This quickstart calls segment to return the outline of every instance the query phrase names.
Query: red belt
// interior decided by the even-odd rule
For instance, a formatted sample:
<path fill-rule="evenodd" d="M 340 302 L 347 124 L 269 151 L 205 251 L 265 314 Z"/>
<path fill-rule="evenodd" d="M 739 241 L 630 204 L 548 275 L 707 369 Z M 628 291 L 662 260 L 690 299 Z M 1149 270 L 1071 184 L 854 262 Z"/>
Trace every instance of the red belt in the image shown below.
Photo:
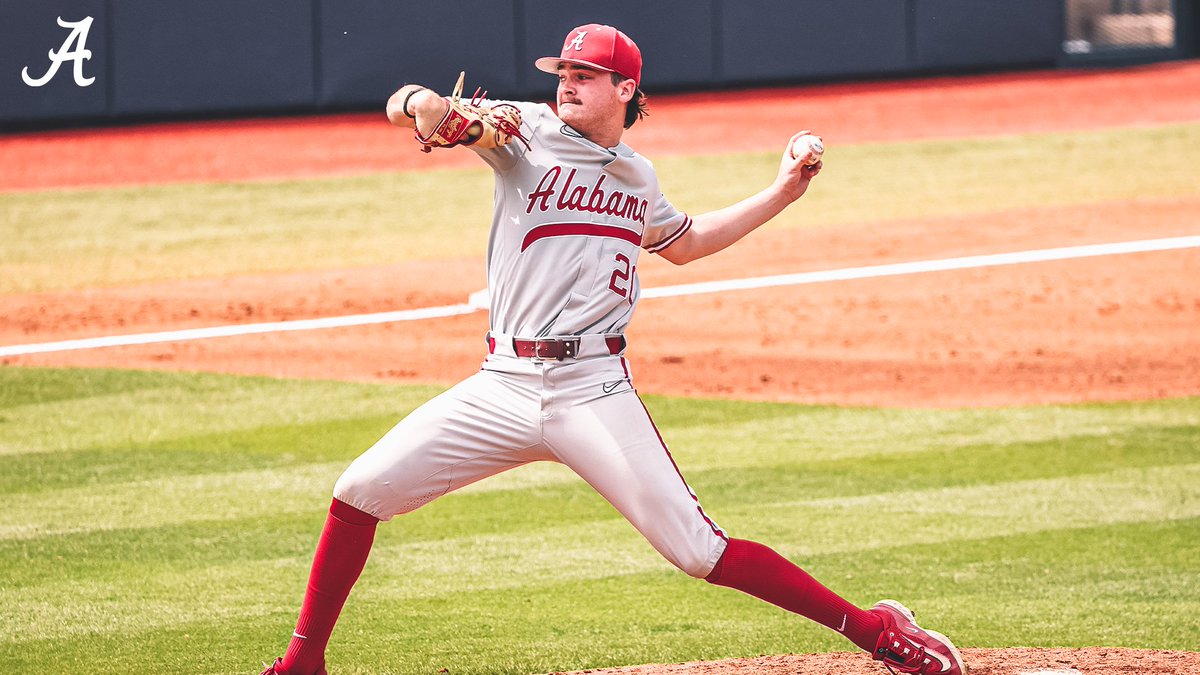
<path fill-rule="evenodd" d="M 578 353 L 581 338 L 553 339 L 526 339 L 512 338 L 512 344 L 514 352 L 518 357 L 530 358 L 563 360 L 567 358 L 575 358 Z M 610 336 L 605 338 L 605 342 L 610 354 L 619 354 L 625 348 L 625 340 L 623 336 Z M 488 338 L 490 351 L 494 353 L 494 339 Z"/>

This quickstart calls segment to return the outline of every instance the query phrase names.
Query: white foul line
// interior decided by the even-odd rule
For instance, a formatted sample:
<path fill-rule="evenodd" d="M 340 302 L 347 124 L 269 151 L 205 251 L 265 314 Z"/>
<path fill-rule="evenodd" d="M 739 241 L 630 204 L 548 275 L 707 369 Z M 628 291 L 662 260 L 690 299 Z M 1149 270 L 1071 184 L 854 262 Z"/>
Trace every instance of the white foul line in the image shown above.
<path fill-rule="evenodd" d="M 900 275 L 1079 258 L 1200 247 L 1200 236 L 1181 237 L 1003 253 L 832 270 L 689 284 L 649 289 L 643 292 L 642 297 L 667 297 L 735 290 L 740 290 Z"/>
<path fill-rule="evenodd" d="M 641 298 L 657 298 L 880 277 L 1111 255 L 1161 251 L 1200 247 L 1200 236 L 1180 237 L 1013 252 L 820 271 L 688 284 L 645 289 Z M 254 334 L 334 328 L 455 316 L 472 313 L 482 308 L 475 301 L 464 304 L 388 312 L 313 319 L 223 326 L 118 336 L 112 336 L 0 347 L 0 357 L 110 347 L 193 340 Z"/>
<path fill-rule="evenodd" d="M 233 325 L 118 336 L 112 336 L 23 345 L 0 347 L 0 357 L 8 356 L 120 346 L 136 345 L 266 333 L 322 329 L 446 317 L 472 313 L 479 308 L 466 304 L 448 306 L 302 320 Z"/>

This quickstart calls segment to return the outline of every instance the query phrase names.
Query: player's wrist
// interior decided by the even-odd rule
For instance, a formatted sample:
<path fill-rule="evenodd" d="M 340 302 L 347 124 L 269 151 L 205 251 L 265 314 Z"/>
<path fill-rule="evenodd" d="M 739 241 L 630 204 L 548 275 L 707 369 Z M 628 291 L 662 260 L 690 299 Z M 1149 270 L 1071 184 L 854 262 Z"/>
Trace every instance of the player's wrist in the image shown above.
<path fill-rule="evenodd" d="M 768 199 L 778 204 L 780 210 L 790 204 L 796 201 L 805 193 L 807 184 L 797 184 L 796 180 L 791 180 L 787 177 L 782 176 L 776 180 L 768 190 L 769 194 Z"/>
<path fill-rule="evenodd" d="M 394 93 L 387 102 L 386 111 L 389 122 L 396 126 L 412 128 L 415 124 L 415 118 L 408 113 L 412 95 L 424 88 L 418 85 L 405 85 Z"/>
<path fill-rule="evenodd" d="M 400 110 L 402 114 L 410 119 L 415 120 L 416 116 L 414 112 L 411 111 L 409 106 L 414 96 L 428 89 L 422 87 L 413 87 L 415 88 L 410 88 L 401 101 Z"/>
<path fill-rule="evenodd" d="M 430 117 L 437 117 L 432 123 L 436 123 L 444 115 L 448 105 L 442 97 L 435 92 L 421 85 L 407 85 L 396 92 L 389 100 L 387 107 L 387 113 L 389 120 L 393 125 L 410 128 L 419 127 L 424 121 L 427 125 Z"/>

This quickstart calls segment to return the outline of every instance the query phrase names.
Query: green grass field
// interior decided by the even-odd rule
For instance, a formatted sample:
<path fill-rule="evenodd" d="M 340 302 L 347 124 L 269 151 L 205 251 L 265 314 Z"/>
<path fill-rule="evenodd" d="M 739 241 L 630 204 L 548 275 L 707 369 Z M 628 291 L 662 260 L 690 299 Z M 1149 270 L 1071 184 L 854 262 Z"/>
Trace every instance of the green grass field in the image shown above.
<path fill-rule="evenodd" d="M 732 534 L 767 542 L 856 603 L 897 596 L 964 646 L 1110 646 L 1197 649 L 1200 615 L 1200 399 L 1001 409 L 937 410 L 865 409 L 646 397 L 676 458 L 710 513 Z M 347 463 L 408 411 L 436 392 L 431 388 L 125 371 L 0 368 L 0 660 L 9 672 L 154 673 L 248 673 L 283 650 L 292 627 L 333 482 Z M 376 547 L 334 636 L 328 658 L 341 673 L 520 673 L 759 654 L 851 649 L 834 633 L 743 595 L 688 578 L 668 565 L 599 497 L 562 467 L 543 463 L 503 474 L 380 527 Z"/>

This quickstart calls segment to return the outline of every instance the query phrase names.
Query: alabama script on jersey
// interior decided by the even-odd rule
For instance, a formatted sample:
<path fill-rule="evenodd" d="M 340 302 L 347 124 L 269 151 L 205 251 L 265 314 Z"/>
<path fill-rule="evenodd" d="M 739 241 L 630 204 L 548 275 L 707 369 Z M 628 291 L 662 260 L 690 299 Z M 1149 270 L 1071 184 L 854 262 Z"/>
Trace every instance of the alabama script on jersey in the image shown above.
<path fill-rule="evenodd" d="M 530 141 L 529 150 L 517 140 L 499 149 L 473 148 L 495 171 L 495 215 L 489 239 L 487 263 L 492 333 L 529 337 L 562 337 L 589 334 L 621 334 L 628 324 L 640 292 L 636 271 L 640 250 L 662 251 L 691 228 L 691 218 L 674 208 L 662 194 L 652 164 L 623 143 L 611 149 L 592 143 L 564 123 L 547 104 L 503 101 L 517 106 L 523 116 L 522 130 Z"/>

